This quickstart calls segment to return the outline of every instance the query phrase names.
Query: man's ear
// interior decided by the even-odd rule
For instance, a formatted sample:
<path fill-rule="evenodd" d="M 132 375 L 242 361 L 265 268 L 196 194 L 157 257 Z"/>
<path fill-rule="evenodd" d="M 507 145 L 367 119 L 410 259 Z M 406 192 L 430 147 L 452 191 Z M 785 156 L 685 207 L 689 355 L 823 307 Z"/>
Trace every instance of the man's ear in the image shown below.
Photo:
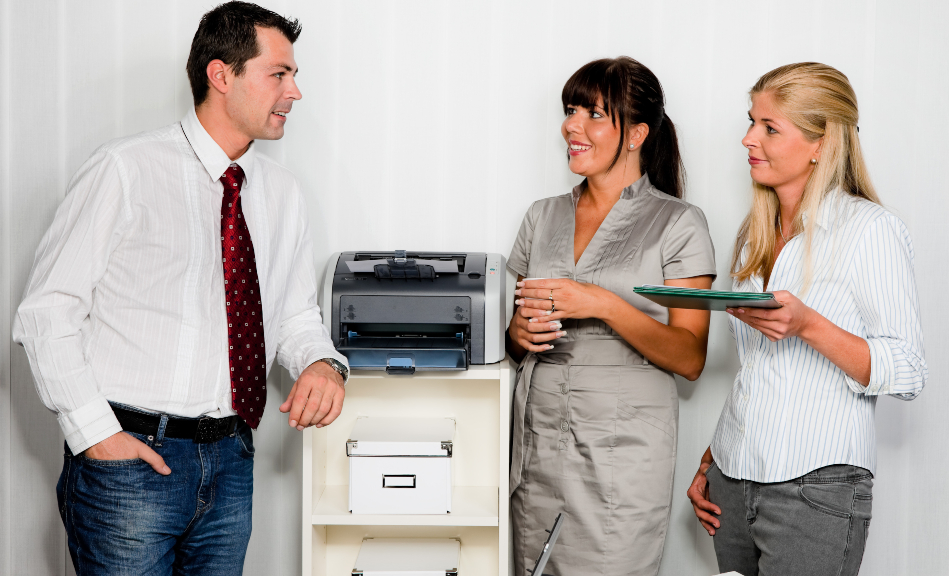
<path fill-rule="evenodd" d="M 209 62 L 206 71 L 210 87 L 222 94 L 225 94 L 229 91 L 230 85 L 228 77 L 228 67 L 221 59 L 216 59 Z"/>

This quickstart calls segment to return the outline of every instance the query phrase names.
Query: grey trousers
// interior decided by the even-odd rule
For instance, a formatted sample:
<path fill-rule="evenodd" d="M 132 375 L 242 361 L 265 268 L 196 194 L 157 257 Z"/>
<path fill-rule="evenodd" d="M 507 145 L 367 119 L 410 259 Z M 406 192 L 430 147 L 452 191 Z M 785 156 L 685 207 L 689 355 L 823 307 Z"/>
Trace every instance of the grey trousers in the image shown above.
<path fill-rule="evenodd" d="M 707 471 L 710 500 L 721 508 L 720 526 L 713 539 L 720 572 L 736 571 L 744 576 L 856 576 L 859 571 L 871 519 L 872 491 L 872 474 L 863 468 L 847 465 L 826 466 L 790 481 L 768 484 L 726 477 L 714 463 Z"/>

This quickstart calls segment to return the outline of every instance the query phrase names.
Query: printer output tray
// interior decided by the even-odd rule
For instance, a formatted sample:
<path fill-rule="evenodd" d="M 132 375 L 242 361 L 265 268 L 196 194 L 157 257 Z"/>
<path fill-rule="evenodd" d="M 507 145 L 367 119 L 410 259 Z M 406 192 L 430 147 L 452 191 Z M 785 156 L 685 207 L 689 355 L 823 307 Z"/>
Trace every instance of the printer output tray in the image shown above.
<path fill-rule="evenodd" d="M 391 374 L 411 374 L 417 371 L 467 370 L 469 363 L 469 353 L 463 339 L 451 337 L 357 337 L 349 338 L 337 348 L 347 357 L 351 369 L 364 370 L 384 370 Z"/>

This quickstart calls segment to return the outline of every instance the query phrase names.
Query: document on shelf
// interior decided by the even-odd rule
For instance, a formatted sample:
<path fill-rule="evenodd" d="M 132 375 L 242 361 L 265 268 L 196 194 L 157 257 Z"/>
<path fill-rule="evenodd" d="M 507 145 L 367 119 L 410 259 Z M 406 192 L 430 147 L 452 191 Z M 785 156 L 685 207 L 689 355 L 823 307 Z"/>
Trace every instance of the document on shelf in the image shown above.
<path fill-rule="evenodd" d="M 684 288 L 660 285 L 645 285 L 638 287 L 634 287 L 634 292 L 650 300 L 668 308 L 694 309 L 724 311 L 728 308 L 779 308 L 784 306 L 774 298 L 774 294 L 769 292 L 733 292 L 702 289 Z"/>

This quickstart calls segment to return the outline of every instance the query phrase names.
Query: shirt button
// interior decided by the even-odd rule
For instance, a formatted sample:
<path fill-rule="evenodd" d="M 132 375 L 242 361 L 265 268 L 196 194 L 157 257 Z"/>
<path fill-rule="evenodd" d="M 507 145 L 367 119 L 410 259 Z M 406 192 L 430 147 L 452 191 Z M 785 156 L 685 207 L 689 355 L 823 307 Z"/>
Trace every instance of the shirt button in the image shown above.
<path fill-rule="evenodd" d="M 561 390 L 563 394 L 567 394 L 568 392 L 568 386 L 565 382 L 561 384 Z"/>
<path fill-rule="evenodd" d="M 745 430 L 745 428 L 742 424 L 740 427 L 739 425 L 739 432 L 740 434 L 744 434 Z"/>
<path fill-rule="evenodd" d="M 569 430 L 569 426 L 567 422 L 568 421 L 563 420 L 561 424 L 561 431 L 565 433 Z"/>

